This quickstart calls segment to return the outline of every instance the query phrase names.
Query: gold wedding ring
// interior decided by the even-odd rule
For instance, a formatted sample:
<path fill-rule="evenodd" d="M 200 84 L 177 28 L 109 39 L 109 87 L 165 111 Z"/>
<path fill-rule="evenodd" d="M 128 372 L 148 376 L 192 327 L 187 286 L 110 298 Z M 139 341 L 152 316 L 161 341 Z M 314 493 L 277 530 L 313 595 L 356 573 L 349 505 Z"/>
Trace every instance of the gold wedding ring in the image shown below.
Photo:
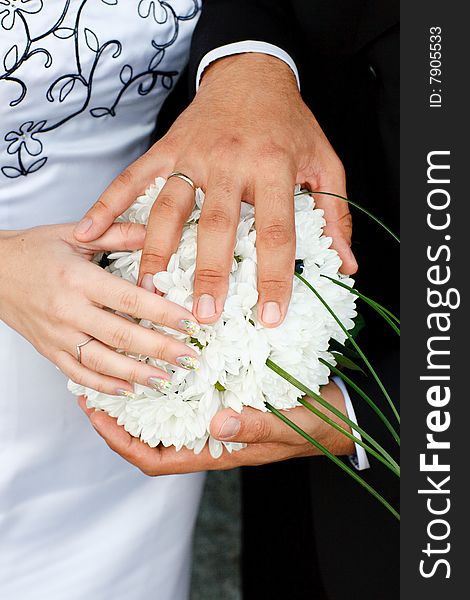
<path fill-rule="evenodd" d="M 171 173 L 168 175 L 167 180 L 168 180 L 173 177 L 176 177 L 182 180 L 190 185 L 195 192 L 196 188 L 194 183 L 190 177 L 181 172 L 176 171 Z"/>

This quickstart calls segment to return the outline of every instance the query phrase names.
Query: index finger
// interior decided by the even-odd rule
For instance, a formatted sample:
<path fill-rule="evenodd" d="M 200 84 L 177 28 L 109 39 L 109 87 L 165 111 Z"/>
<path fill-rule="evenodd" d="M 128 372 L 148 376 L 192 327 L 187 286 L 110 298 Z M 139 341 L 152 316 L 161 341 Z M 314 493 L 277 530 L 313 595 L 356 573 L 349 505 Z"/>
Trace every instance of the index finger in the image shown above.
<path fill-rule="evenodd" d="M 119 216 L 132 205 L 136 199 L 154 180 L 157 175 L 162 175 L 169 172 L 170 159 L 162 155 L 157 158 L 155 149 L 145 154 L 121 172 L 110 184 L 95 203 L 86 213 L 74 230 L 74 235 L 77 240 L 83 242 L 89 242 L 95 240 L 105 232 L 115 220 Z"/>

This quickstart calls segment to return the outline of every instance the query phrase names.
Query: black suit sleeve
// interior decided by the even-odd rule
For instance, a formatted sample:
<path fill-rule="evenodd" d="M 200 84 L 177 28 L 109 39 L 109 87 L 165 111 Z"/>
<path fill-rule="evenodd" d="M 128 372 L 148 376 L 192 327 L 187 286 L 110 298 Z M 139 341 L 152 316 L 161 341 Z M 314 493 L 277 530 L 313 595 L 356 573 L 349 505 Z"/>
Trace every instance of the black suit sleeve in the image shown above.
<path fill-rule="evenodd" d="M 284 1 L 250 0 L 204 0 L 201 15 L 192 38 L 191 55 L 189 66 L 189 78 L 190 84 L 195 81 L 197 69 L 204 55 L 214 49 L 227 44 L 248 40 L 262 41 L 273 44 L 284 50 L 295 60 L 296 52 L 296 44 L 292 34 L 295 29 L 293 25 L 293 15 L 289 8 L 289 2 Z"/>

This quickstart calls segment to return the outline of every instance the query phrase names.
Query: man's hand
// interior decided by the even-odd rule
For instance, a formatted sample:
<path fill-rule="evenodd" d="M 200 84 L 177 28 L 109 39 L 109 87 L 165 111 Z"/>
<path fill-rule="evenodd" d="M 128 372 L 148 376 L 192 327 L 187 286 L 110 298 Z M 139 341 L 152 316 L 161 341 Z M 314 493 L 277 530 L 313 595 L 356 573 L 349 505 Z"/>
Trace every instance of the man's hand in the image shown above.
<path fill-rule="evenodd" d="M 319 455 L 319 451 L 271 413 L 266 413 L 246 407 L 240 415 L 229 408 L 220 412 L 213 418 L 211 425 L 211 434 L 216 438 L 224 441 L 248 443 L 247 448 L 231 453 L 225 450 L 219 459 L 212 458 L 207 447 L 197 456 L 192 450 L 184 448 L 178 451 L 171 447 L 160 446 L 153 448 L 133 437 L 117 424 L 116 420 L 105 413 L 86 408 L 86 400 L 82 397 L 79 401 L 80 406 L 88 416 L 92 425 L 103 438 L 111 449 L 150 476 L 211 470 L 223 470 L 241 466 L 260 465 L 296 457 Z M 291 420 L 337 455 L 345 455 L 354 453 L 354 445 L 350 439 L 337 431 L 302 406 L 285 413 Z M 343 395 L 335 383 L 331 382 L 322 389 L 322 396 L 346 415 Z M 350 431 L 336 416 L 317 405 L 323 412 Z"/>
<path fill-rule="evenodd" d="M 206 192 L 206 199 L 199 224 L 193 312 L 201 323 L 212 323 L 221 315 L 227 291 L 241 200 L 254 203 L 257 234 L 259 313 L 264 326 L 275 327 L 284 319 L 290 298 L 295 257 L 295 236 L 293 190 L 295 183 L 306 184 L 311 191 L 326 191 L 346 196 L 344 169 L 313 115 L 302 100 L 292 71 L 284 62 L 270 56 L 255 53 L 238 55 L 219 60 L 206 69 L 200 88 L 193 102 L 181 115 L 163 138 L 115 179 L 76 228 L 75 237 L 82 242 L 93 240 L 100 236 L 112 223 L 158 175 L 166 177 L 175 170 L 184 173 Z M 164 187 L 150 215 L 138 284 L 154 292 L 151 275 L 165 269 L 180 240 L 182 228 L 193 206 L 194 192 L 188 184 L 177 178 L 171 178 Z M 358 266 L 350 249 L 352 224 L 347 201 L 320 195 L 315 203 L 324 210 L 327 223 L 325 233 L 333 238 L 333 246 L 342 257 L 344 274 L 353 274 Z"/>

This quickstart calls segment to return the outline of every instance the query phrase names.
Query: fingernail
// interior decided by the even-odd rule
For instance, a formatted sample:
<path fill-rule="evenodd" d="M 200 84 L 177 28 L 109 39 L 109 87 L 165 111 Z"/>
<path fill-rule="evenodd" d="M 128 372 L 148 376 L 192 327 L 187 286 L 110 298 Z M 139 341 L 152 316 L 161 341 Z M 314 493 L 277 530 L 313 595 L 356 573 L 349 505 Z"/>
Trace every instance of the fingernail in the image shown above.
<path fill-rule="evenodd" d="M 84 234 L 88 232 L 91 227 L 93 223 L 92 219 L 88 217 L 87 217 L 83 219 L 76 225 L 75 229 L 75 233 L 82 234 Z"/>
<path fill-rule="evenodd" d="M 140 286 L 141 287 L 146 290 L 150 292 L 155 293 L 156 289 L 153 282 L 153 276 L 150 274 L 145 274 L 142 279 Z"/>
<path fill-rule="evenodd" d="M 262 321 L 268 324 L 275 324 L 279 322 L 281 318 L 281 314 L 279 305 L 277 302 L 269 301 L 264 304 L 262 312 Z"/>
<path fill-rule="evenodd" d="M 132 392 L 128 390 L 124 389 L 118 389 L 117 391 L 117 395 L 125 397 L 134 398 L 135 398 L 135 394 Z"/>
<path fill-rule="evenodd" d="M 200 296 L 197 306 L 197 313 L 198 317 L 205 319 L 209 318 L 215 315 L 216 311 L 215 301 L 212 295 L 204 294 Z"/>
<path fill-rule="evenodd" d="M 171 382 L 162 378 L 154 377 L 149 377 L 148 382 L 149 386 L 163 393 L 164 392 L 171 390 L 172 386 Z"/>
<path fill-rule="evenodd" d="M 228 417 L 222 425 L 220 429 L 217 437 L 220 439 L 227 439 L 231 438 L 237 434 L 241 428 L 241 424 L 240 420 L 234 417 Z"/>
<path fill-rule="evenodd" d="M 186 319 L 182 319 L 181 321 L 180 319 L 179 325 L 180 329 L 181 329 L 187 333 L 192 337 L 196 335 L 200 332 L 200 327 L 198 323 Z"/>
<path fill-rule="evenodd" d="M 200 364 L 199 360 L 191 356 L 182 356 L 177 358 L 176 359 L 176 363 L 181 367 L 188 370 L 195 370 L 199 369 L 200 365 Z"/>

